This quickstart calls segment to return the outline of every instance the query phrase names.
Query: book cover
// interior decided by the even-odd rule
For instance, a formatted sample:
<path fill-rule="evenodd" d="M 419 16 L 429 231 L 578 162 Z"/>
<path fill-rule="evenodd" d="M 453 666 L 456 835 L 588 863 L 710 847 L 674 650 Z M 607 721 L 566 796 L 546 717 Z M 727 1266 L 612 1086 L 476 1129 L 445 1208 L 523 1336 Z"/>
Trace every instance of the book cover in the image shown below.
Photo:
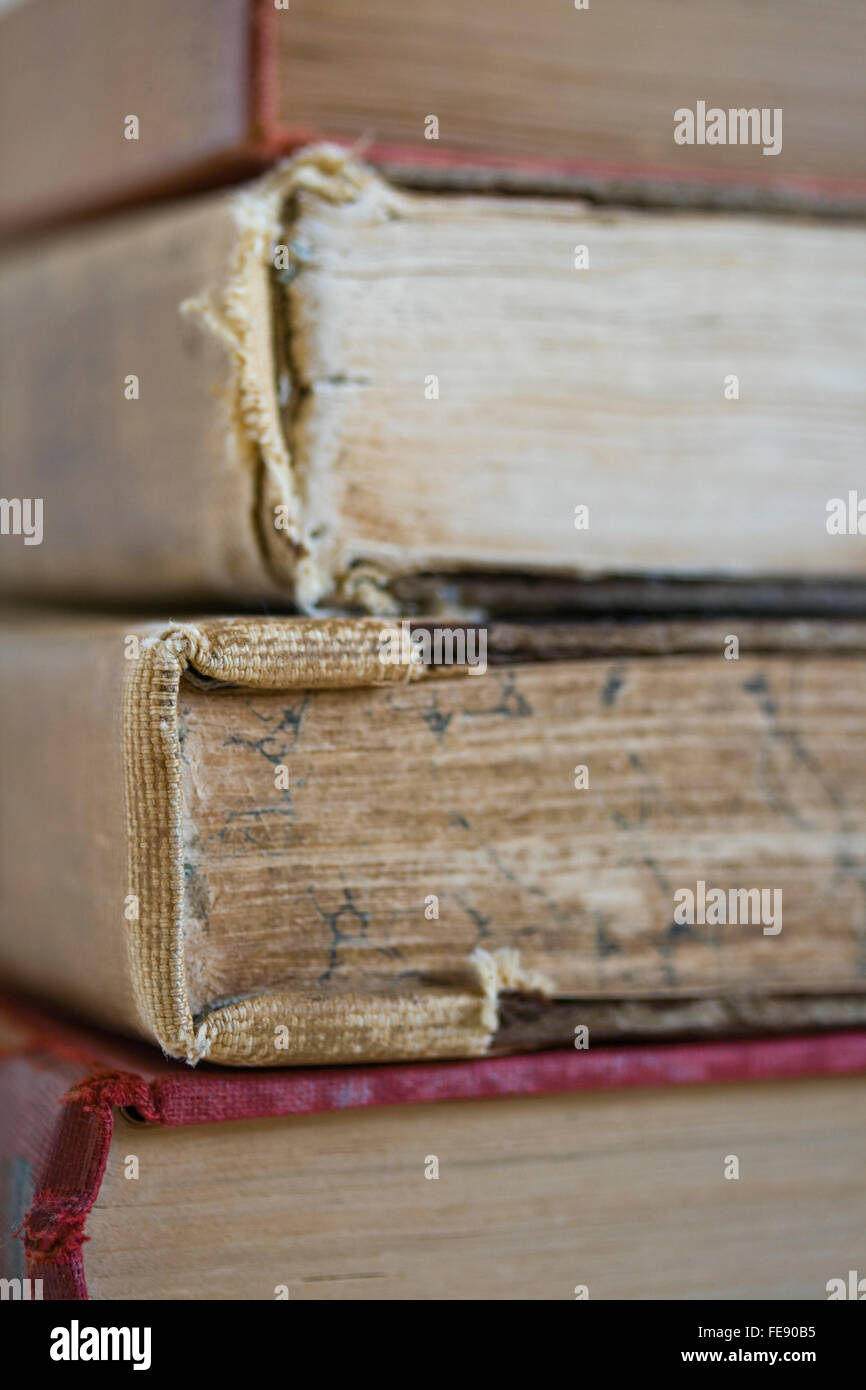
<path fill-rule="evenodd" d="M 716 1292 L 765 1280 L 776 1293 L 787 1289 L 786 1253 L 805 1236 L 814 1249 L 799 1265 L 797 1297 L 826 1297 L 819 1271 L 856 1255 L 831 1210 L 833 1191 L 848 1190 L 858 1160 L 852 1108 L 861 1105 L 866 1036 L 860 1032 L 760 1041 L 558 1051 L 528 1056 L 435 1064 L 235 1073 L 165 1062 L 148 1049 L 84 1031 L 6 1001 L 2 1016 L 0 1135 L 4 1198 L 3 1276 L 21 1297 L 57 1299 L 160 1297 L 339 1298 L 426 1297 L 575 1297 L 562 1275 L 575 1268 L 589 1278 L 595 1296 L 621 1296 L 634 1279 L 650 1278 L 655 1296 L 677 1296 L 694 1276 Z M 768 1241 L 760 1211 L 752 1211 L 751 1259 L 745 1261 L 737 1207 L 713 1157 L 735 1135 L 749 1142 L 750 1177 L 776 1226 Z M 619 1259 L 610 1259 L 618 1186 L 628 1174 L 630 1204 L 648 1232 L 665 1219 L 680 1265 L 643 1259 L 631 1233 Z M 809 1173 L 821 1212 L 787 1195 L 802 1179 L 795 1153 L 780 1161 L 789 1127 L 806 1100 L 815 1119 L 834 1117 L 841 1143 L 800 1142 L 799 1150 L 824 1168 Z M 691 1161 L 718 1168 L 715 1185 L 695 1188 L 695 1173 L 673 1167 L 661 1187 L 640 1188 L 647 1142 L 661 1146 L 674 1118 Z M 445 1183 L 425 1183 L 424 1143 L 436 1139 L 451 1188 L 450 1216 L 439 1240 L 432 1240 L 429 1212 L 405 1209 L 406 1191 L 445 1192 Z M 563 1170 L 564 1188 L 553 1171 L 533 1171 L 535 1145 L 519 1146 L 540 1125 L 564 1124 L 559 1140 L 574 1150 Z M 610 1199 L 606 1240 L 574 1225 L 575 1173 L 591 1185 L 595 1209 Z M 738 1223 L 736 1263 L 700 1243 L 722 1223 Z M 330 1212 L 335 1178 L 341 1192 L 333 1232 L 310 1231 L 305 1211 Z M 487 1187 L 461 1183 L 454 1166 L 467 1144 Z M 250 1266 L 243 1247 L 264 1209 L 270 1233 Z M 684 1195 L 693 1202 L 690 1221 L 678 1235 L 674 1213 Z M 488 1222 L 485 1241 L 472 1239 L 471 1202 Z M 366 1285 L 348 1275 L 360 1256 L 376 1267 Z M 534 1178 L 532 1208 L 513 1205 L 528 1177 Z M 376 1207 L 387 1222 L 391 1207 L 390 1235 L 380 1239 L 370 1214 Z M 449 1234 L 459 1203 L 465 1201 L 462 1234 Z M 357 1182 L 370 1164 L 374 1176 L 369 1199 Z M 293 1161 L 272 1171 L 272 1144 Z M 522 1249 L 519 1271 L 509 1253 L 516 1229 Z M 632 1117 L 631 1135 L 619 1116 L 619 1095 Z M 329 1172 L 334 1156 L 346 1152 L 340 1177 Z M 643 1125 L 641 1154 L 634 1148 L 634 1119 Z M 214 1195 L 206 1187 L 216 1166 L 223 1177 Z M 563 1249 L 551 1248 L 552 1230 L 564 1231 Z M 617 1140 L 624 1165 L 604 1147 Z M 313 1187 L 292 1192 L 299 1175 Z M 614 1180 L 592 1182 L 606 1170 Z M 512 1157 L 502 1166 L 503 1143 Z"/>
<path fill-rule="evenodd" d="M 348 0 L 188 0 L 181 10 L 165 0 L 130 7 L 107 0 L 25 0 L 2 15 L 0 156 L 6 225 L 26 225 L 239 177 L 317 137 L 364 140 L 381 166 L 419 182 L 567 189 L 597 196 L 862 210 L 866 166 L 856 133 L 866 116 L 857 53 L 863 48 L 864 20 L 857 0 L 839 0 L 819 15 L 807 3 L 713 4 L 631 0 L 614 8 L 540 0 L 529 9 L 513 0 L 468 17 L 456 0 L 431 10 L 419 0 L 395 6 L 384 0 L 360 13 Z"/>
<path fill-rule="evenodd" d="M 685 1036 L 848 1026 L 863 1023 L 862 880 L 866 850 L 863 624 L 788 622 L 464 627 L 385 625 L 380 619 L 214 619 L 166 625 L 26 614 L 0 628 L 4 786 L 0 963 L 6 980 L 111 1026 L 142 1034 L 186 1060 L 273 1065 L 467 1056 L 566 1042 L 582 1024 L 596 1037 Z"/>
<path fill-rule="evenodd" d="M 412 611 L 407 587 L 425 580 L 434 610 L 456 595 L 467 571 L 558 579 L 660 578 L 681 582 L 855 583 L 864 576 L 863 499 L 856 490 L 865 433 L 861 384 L 866 356 L 866 242 L 856 224 L 756 216 L 599 208 L 571 200 L 406 192 L 334 147 L 315 147 L 237 196 L 221 194 L 53 235 L 6 258 L 0 266 L 3 437 L 0 578 L 8 595 L 89 604 L 283 605 Z"/>

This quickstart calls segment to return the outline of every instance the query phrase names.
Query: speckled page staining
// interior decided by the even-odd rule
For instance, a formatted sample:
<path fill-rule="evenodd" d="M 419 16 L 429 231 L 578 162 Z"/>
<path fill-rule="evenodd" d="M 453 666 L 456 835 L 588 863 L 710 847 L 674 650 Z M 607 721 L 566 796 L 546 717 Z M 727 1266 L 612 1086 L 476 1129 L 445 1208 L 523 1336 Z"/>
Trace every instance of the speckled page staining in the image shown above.
<path fill-rule="evenodd" d="M 537 972 L 551 998 L 636 1001 L 866 994 L 866 684 L 861 657 L 816 658 L 800 653 L 726 662 L 718 655 L 504 665 L 474 679 L 455 677 L 414 685 L 308 692 L 201 691 L 182 684 L 179 711 L 184 778 L 188 990 L 197 1017 L 221 1001 L 286 987 L 330 991 L 442 986 L 464 976 L 472 952 L 516 948 L 523 971 Z M 757 926 L 680 926 L 673 922 L 674 892 L 702 878 L 708 886 L 782 889 L 784 930 L 771 938 Z M 589 767 L 590 789 L 574 790 L 576 764 Z M 424 916 L 431 894 L 438 898 L 438 919 Z"/>

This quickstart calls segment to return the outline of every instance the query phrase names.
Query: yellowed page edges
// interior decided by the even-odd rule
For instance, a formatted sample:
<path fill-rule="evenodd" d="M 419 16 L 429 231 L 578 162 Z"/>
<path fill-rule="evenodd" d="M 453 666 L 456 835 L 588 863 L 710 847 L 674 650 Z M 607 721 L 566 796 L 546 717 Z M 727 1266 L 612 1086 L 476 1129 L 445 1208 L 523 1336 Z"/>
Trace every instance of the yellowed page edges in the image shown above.
<path fill-rule="evenodd" d="M 545 980 L 522 973 L 516 951 L 474 952 L 461 980 L 378 994 L 360 992 L 284 993 L 244 998 L 216 1008 L 196 1023 L 189 1006 L 185 972 L 182 774 L 177 714 L 179 683 L 185 670 L 199 678 L 249 688 L 337 688 L 421 679 L 429 673 L 414 655 L 409 665 L 383 663 L 380 657 L 382 625 L 379 619 L 292 619 L 210 620 L 199 625 L 172 625 L 160 635 L 142 639 L 138 658 L 130 662 L 124 698 L 124 732 L 130 893 L 137 909 L 128 922 L 128 947 L 131 975 L 141 1022 L 168 1054 L 194 1063 L 202 1059 L 229 1064 L 271 1065 L 472 1056 L 485 1052 L 496 1029 L 499 991 L 518 989 L 540 994 L 549 993 Z"/>

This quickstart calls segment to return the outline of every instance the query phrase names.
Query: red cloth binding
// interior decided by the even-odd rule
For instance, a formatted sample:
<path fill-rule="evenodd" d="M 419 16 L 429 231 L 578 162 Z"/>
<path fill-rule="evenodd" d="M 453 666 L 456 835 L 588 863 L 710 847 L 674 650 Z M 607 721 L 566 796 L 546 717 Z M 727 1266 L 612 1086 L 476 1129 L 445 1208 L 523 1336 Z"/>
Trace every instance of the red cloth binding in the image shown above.
<path fill-rule="evenodd" d="M 697 1084 L 848 1074 L 866 1071 L 866 1030 L 760 1040 L 602 1047 L 584 1051 L 572 1049 L 467 1061 L 267 1070 L 229 1069 L 204 1065 L 194 1069 L 162 1057 L 155 1049 L 55 1021 L 8 1001 L 0 1001 L 0 1012 L 21 1037 L 0 1061 L 0 1151 L 7 1160 L 24 1160 L 36 1175 L 33 1197 L 18 1231 L 26 1249 L 28 1277 L 42 1279 L 45 1299 L 86 1299 L 83 1253 L 86 1219 L 98 1195 L 109 1151 L 116 1107 L 129 1108 L 151 1123 L 172 1126 L 306 1114 L 364 1107 L 620 1088 Z"/>

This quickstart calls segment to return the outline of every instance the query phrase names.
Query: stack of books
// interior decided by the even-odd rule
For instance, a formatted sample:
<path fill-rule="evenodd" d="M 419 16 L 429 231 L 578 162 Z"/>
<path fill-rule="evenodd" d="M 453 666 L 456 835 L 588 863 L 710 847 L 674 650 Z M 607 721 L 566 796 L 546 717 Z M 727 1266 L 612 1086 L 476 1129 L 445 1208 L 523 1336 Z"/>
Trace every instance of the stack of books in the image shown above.
<path fill-rule="evenodd" d="M 5 1296 L 113 1299 L 818 1298 L 863 1263 L 862 1108 L 866 1095 L 866 234 L 862 5 L 666 3 L 456 5 L 169 0 L 23 0 L 0 17 L 2 425 L 0 614 L 2 1257 Z"/>

